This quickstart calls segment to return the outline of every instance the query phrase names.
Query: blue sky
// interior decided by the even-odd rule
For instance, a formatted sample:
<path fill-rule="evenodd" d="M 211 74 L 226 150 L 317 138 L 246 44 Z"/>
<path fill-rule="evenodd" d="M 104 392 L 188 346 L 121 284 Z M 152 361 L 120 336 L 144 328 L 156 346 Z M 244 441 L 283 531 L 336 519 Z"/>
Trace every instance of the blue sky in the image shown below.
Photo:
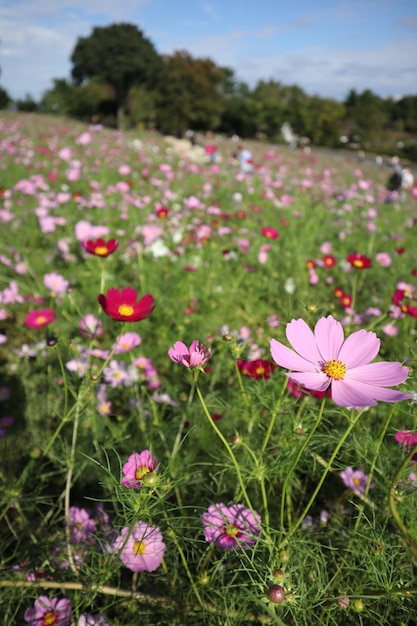
<path fill-rule="evenodd" d="M 22 98 L 28 93 L 37 100 L 51 86 L 53 78 L 70 78 L 71 68 L 70 57 L 78 38 L 88 36 L 94 26 L 105 26 L 118 22 L 135 23 L 153 43 L 158 53 L 169 54 L 177 50 L 186 50 L 196 57 L 210 57 L 219 65 L 231 67 L 239 79 L 253 87 L 259 79 L 274 79 L 286 85 L 297 84 L 308 93 L 343 100 L 352 87 L 360 91 L 369 88 L 382 97 L 417 94 L 417 4 L 415 0 L 315 0 L 118 0 L 0 0 L 0 83 L 13 98 Z"/>

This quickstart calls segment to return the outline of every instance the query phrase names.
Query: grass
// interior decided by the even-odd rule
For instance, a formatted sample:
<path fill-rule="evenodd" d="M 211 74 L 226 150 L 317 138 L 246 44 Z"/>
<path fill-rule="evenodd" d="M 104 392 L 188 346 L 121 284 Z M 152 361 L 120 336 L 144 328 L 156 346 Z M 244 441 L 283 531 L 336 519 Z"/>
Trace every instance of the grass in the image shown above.
<path fill-rule="evenodd" d="M 389 197 L 385 187 L 390 171 L 372 164 L 251 142 L 255 171 L 244 176 L 230 158 L 235 146 L 226 139 L 216 138 L 221 159 L 217 166 L 194 158 L 194 151 L 182 152 L 159 135 L 115 132 L 49 116 L 4 114 L 0 118 L 2 208 L 0 212 L 0 359 L 2 376 L 0 409 L 1 545 L 0 604 L 6 623 L 131 625 L 139 620 L 149 625 L 203 625 L 280 624 L 299 626 L 346 624 L 415 624 L 417 542 L 415 473 L 410 465 L 416 447 L 398 445 L 395 433 L 417 430 L 415 394 L 416 319 L 412 302 L 417 285 L 416 194 Z M 343 408 L 329 399 L 291 392 L 285 368 L 276 367 L 269 352 L 271 338 L 287 344 L 286 325 L 299 317 L 312 327 L 329 314 L 343 324 L 345 337 L 361 329 L 376 333 L 381 342 L 378 360 L 401 362 L 409 368 L 407 380 L 397 388 L 412 395 L 410 399 L 359 410 Z M 255 521 L 250 542 L 226 551 L 206 538 L 201 516 L 219 503 L 242 506 Z M 155 298 L 155 310 L 140 323 L 117 322 L 104 314 L 96 295 L 129 286 Z M 133 571 L 120 559 L 139 520 L 160 531 L 166 548 L 152 571 Z M 178 340 L 189 346 L 196 340 L 212 352 L 208 361 L 194 371 L 170 360 L 167 352 Z M 146 450 L 156 458 L 157 467 L 145 473 L 139 489 L 122 486 L 123 467 L 131 455 Z M 117 239 L 119 248 L 106 258 L 86 253 L 80 241 L 100 237 Z M 361 469 L 368 476 L 361 492 L 349 490 L 340 476 L 346 468 Z M 27 314 L 38 310 L 53 310 L 55 320 L 38 328 L 28 327 Z M 38 605 L 44 597 L 69 601 L 71 618 Z M 135 348 L 115 351 L 118 338 L 125 332 L 137 333 Z M 345 259 L 356 252 L 372 260 L 370 269 L 357 270 Z M 100 330 L 88 338 L 79 331 L 83 316 L 91 315 Z M 54 273 L 67 282 L 60 292 L 48 287 L 46 275 Z M 272 585 L 282 586 L 284 600 L 278 604 L 269 598 Z M 115 552 L 114 540 L 127 527 L 127 544 Z M 334 293 L 337 286 L 353 301 L 345 307 Z M 226 537 L 236 537 L 236 525 L 224 525 Z M 262 235 L 264 226 L 278 232 L 276 239 Z M 322 265 L 326 253 L 335 260 L 332 267 Z M 393 295 L 403 290 L 399 304 L 393 305 Z"/>

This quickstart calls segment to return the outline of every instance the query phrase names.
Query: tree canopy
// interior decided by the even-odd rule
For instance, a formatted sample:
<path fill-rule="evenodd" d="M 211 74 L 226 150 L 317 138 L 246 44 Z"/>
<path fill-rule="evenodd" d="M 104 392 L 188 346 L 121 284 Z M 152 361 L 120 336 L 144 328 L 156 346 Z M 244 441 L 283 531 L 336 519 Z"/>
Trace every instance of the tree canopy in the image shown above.
<path fill-rule="evenodd" d="M 130 89 L 134 85 L 141 85 L 151 86 L 159 80 L 163 62 L 152 44 L 135 25 L 127 23 L 119 23 L 104 27 L 95 27 L 89 37 L 79 37 L 71 56 L 71 60 L 73 64 L 72 75 L 75 84 L 80 85 L 94 78 L 108 83 L 113 88 L 118 110 L 118 127 L 122 126 L 127 97 Z"/>

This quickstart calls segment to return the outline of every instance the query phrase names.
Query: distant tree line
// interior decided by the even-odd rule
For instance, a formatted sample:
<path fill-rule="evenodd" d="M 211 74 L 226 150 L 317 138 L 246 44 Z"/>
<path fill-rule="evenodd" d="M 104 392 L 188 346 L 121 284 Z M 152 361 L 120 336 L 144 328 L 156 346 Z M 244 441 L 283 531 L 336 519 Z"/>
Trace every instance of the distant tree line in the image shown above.
<path fill-rule="evenodd" d="M 83 120 L 123 128 L 129 127 L 154 128 L 163 133 L 182 135 L 187 128 L 196 131 L 210 131 L 250 138 L 254 137 L 282 143 L 281 128 L 284 122 L 290 124 L 297 136 L 307 138 L 311 144 L 336 148 L 345 145 L 377 153 L 394 154 L 417 161 L 417 95 L 410 95 L 397 99 L 383 99 L 367 89 L 360 93 L 352 89 L 343 102 L 308 94 L 297 85 L 285 85 L 275 80 L 260 80 L 253 89 L 238 79 L 231 68 L 219 66 L 208 58 L 195 58 L 186 51 L 177 51 L 170 55 L 159 55 L 154 46 L 134 24 L 121 23 L 103 27 L 95 27 L 90 36 L 78 38 L 71 56 L 72 80 L 54 78 L 52 88 L 46 91 L 38 103 L 29 95 L 13 104 L 19 110 L 64 114 Z M 8 94 L 0 86 L 0 109 L 10 105 Z"/>

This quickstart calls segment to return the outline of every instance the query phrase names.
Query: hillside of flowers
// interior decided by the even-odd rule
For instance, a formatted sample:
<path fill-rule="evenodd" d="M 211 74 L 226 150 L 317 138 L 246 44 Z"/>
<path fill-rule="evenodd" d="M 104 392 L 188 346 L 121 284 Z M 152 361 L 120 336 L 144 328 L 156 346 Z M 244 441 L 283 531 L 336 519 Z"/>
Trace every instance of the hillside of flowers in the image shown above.
<path fill-rule="evenodd" d="M 224 137 L 199 138 L 197 145 L 141 131 L 120 132 L 50 116 L 4 113 L 0 117 L 0 605 L 5 625 L 56 626 L 231 626 L 273 624 L 284 626 L 416 624 L 417 597 L 417 388 L 417 186 L 406 192 L 387 191 L 390 169 L 385 165 L 252 142 L 250 166 L 244 172 L 235 157 L 236 143 Z"/>

